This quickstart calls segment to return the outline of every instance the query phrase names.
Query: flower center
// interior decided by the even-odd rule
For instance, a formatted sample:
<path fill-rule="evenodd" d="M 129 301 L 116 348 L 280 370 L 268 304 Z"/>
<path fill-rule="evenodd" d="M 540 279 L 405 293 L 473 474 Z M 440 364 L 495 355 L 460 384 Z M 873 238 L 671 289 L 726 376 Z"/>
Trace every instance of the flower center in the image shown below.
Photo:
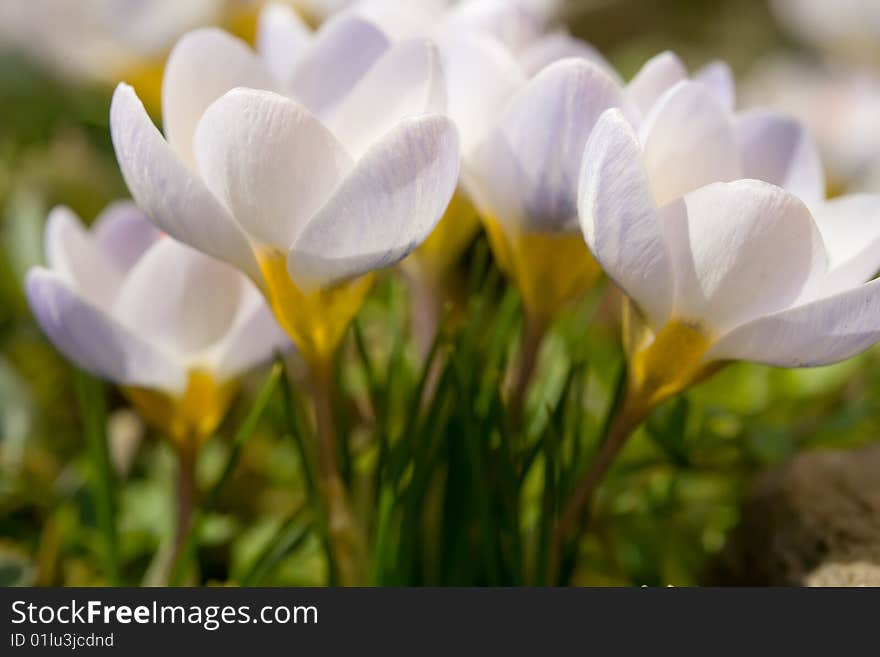
<path fill-rule="evenodd" d="M 487 217 L 484 222 L 490 245 L 500 268 L 516 283 L 522 296 L 524 305 L 531 318 L 548 323 L 563 305 L 575 300 L 594 284 L 602 270 L 589 251 L 580 233 L 560 234 L 536 232 L 508 234 L 495 217 Z"/>
<path fill-rule="evenodd" d="M 156 390 L 134 387 L 125 387 L 122 391 L 140 415 L 148 422 L 171 438 L 177 448 L 185 450 L 195 450 L 214 433 L 222 420 L 237 389 L 237 383 L 233 381 L 218 383 L 210 372 L 198 369 L 189 372 L 187 387 L 182 397 L 174 397 Z"/>
<path fill-rule="evenodd" d="M 266 249 L 257 252 L 256 257 L 266 282 L 265 293 L 279 324 L 292 339 L 308 363 L 313 366 L 324 366 L 329 362 L 351 322 L 360 309 L 375 280 L 375 274 L 369 274 L 348 282 L 306 293 L 297 286 L 288 273 L 286 256 L 277 250 Z"/>

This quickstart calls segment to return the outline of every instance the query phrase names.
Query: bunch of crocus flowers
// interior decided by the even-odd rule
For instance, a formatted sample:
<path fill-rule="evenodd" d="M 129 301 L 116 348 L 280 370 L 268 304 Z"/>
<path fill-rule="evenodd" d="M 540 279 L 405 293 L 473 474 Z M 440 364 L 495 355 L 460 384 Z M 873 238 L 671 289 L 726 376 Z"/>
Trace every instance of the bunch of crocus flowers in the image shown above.
<path fill-rule="evenodd" d="M 217 28 L 200 29 L 181 37 L 165 65 L 160 133 L 130 86 L 120 83 L 111 105 L 111 131 L 120 167 L 137 206 L 115 206 L 88 232 L 63 208 L 52 214 L 46 239 L 50 268 L 32 271 L 26 286 L 33 310 L 48 336 L 75 364 L 121 385 L 134 406 L 190 456 L 216 428 L 233 393 L 237 375 L 292 343 L 307 366 L 314 403 L 320 482 L 334 558 L 344 584 L 364 583 L 368 555 L 339 472 L 330 387 L 341 343 L 380 271 L 408 259 L 412 270 L 442 281 L 472 237 L 478 216 L 500 269 L 519 290 L 524 316 L 522 354 L 508 393 L 511 418 L 519 418 L 543 335 L 565 306 L 584 294 L 604 271 L 622 293 L 629 380 L 604 444 L 565 508 L 557 528 L 557 551 L 571 537 L 598 483 L 629 434 L 659 405 L 737 359 L 788 367 L 823 365 L 851 357 L 880 339 L 880 288 L 871 280 L 880 266 L 880 197 L 858 196 L 827 200 L 816 148 L 798 123 L 762 109 L 737 113 L 732 74 L 718 62 L 691 75 L 671 52 L 652 58 L 628 85 L 591 46 L 547 27 L 518 3 L 478 0 L 448 6 L 445 2 L 392 3 L 366 0 L 333 15 L 314 31 L 287 6 L 269 6 L 260 19 L 256 49 Z"/>

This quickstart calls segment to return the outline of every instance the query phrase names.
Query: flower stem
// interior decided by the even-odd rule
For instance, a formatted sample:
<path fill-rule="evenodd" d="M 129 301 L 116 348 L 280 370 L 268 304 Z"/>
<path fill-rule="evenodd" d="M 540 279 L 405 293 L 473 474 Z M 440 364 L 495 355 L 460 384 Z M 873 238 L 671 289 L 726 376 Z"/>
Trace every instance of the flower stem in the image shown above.
<path fill-rule="evenodd" d="M 168 561 L 168 574 L 164 581 L 176 585 L 183 574 L 181 570 L 184 566 L 185 552 L 189 546 L 189 539 L 197 498 L 197 488 L 195 474 L 196 450 L 183 448 L 177 451 L 178 459 L 176 481 L 177 512 L 171 552 Z"/>
<path fill-rule="evenodd" d="M 516 432 L 522 429 L 528 390 L 536 369 L 541 344 L 546 333 L 547 323 L 527 314 L 522 332 L 517 363 L 510 382 L 509 393 L 509 415 L 511 428 Z"/>
<path fill-rule="evenodd" d="M 91 479 L 96 515 L 104 545 L 104 565 L 108 583 L 115 586 L 120 583 L 118 552 L 118 537 L 115 513 L 115 479 L 111 465 L 106 428 L 107 424 L 106 403 L 102 384 L 83 372 L 76 372 L 76 390 L 84 421 L 84 429 L 93 470 Z"/>
<path fill-rule="evenodd" d="M 318 487 L 324 503 L 324 511 L 327 517 L 328 537 L 340 583 L 344 586 L 361 586 L 366 580 L 366 558 L 364 541 L 353 514 L 347 490 L 339 471 L 337 455 L 337 439 L 332 402 L 332 368 L 328 361 L 310 366 L 313 400 L 315 409 L 316 431 L 318 459 Z"/>
<path fill-rule="evenodd" d="M 595 492 L 627 440 L 646 417 L 650 409 L 646 404 L 642 403 L 642 396 L 628 388 L 622 403 L 614 413 L 613 419 L 608 426 L 601 446 L 566 503 L 555 529 L 548 569 L 548 581 L 555 582 L 559 575 L 563 554 L 569 542 L 577 537 L 585 528 L 584 516 L 589 508 Z"/>

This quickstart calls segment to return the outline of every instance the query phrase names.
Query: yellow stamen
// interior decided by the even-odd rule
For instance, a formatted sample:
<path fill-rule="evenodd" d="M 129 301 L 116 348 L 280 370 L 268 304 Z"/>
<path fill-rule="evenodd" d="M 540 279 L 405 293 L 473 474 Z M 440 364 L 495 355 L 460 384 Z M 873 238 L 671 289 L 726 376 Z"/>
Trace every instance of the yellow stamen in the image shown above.
<path fill-rule="evenodd" d="M 349 325 L 359 311 L 375 280 L 375 275 L 371 273 L 352 281 L 306 293 L 295 284 L 288 273 L 286 256 L 277 250 L 265 249 L 257 252 L 257 259 L 266 282 L 266 294 L 272 309 L 280 325 L 292 339 L 307 362 L 312 366 L 325 367 L 331 360 Z"/>
<path fill-rule="evenodd" d="M 704 362 L 704 357 L 712 343 L 711 336 L 699 326 L 679 319 L 669 321 L 647 346 L 637 347 L 630 357 L 629 385 L 630 393 L 630 404 L 646 413 L 662 402 L 699 382 L 716 371 L 722 365 Z"/>
<path fill-rule="evenodd" d="M 188 451 L 194 451 L 215 432 L 227 411 L 237 389 L 237 384 L 233 381 L 218 384 L 210 373 L 203 370 L 194 370 L 189 373 L 187 387 L 183 395 L 177 398 L 156 390 L 134 387 L 124 387 L 123 392 L 137 411 L 145 420 L 171 438 L 177 448 Z"/>
<path fill-rule="evenodd" d="M 490 245 L 500 268 L 513 280 L 520 290 L 526 310 L 533 319 L 548 323 L 563 306 L 575 300 L 593 284 L 601 273 L 601 268 L 592 256 L 580 234 L 557 234 L 536 232 L 513 234 L 506 231 L 494 217 L 488 217 L 484 222 Z"/>

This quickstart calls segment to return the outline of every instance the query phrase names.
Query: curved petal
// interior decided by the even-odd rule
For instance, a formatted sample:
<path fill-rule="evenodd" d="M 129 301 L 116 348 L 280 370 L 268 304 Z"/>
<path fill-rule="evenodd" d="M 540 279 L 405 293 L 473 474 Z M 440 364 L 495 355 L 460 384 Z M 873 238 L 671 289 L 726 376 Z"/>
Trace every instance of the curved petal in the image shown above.
<path fill-rule="evenodd" d="M 674 295 L 671 264 L 648 179 L 641 160 L 641 147 L 635 134 L 621 111 L 614 109 L 604 112 L 586 146 L 579 192 L 579 216 L 586 243 L 605 271 L 639 307 L 655 330 L 666 323 Z"/>
<path fill-rule="evenodd" d="M 880 279 L 865 284 L 810 303 L 762 317 L 738 328 L 719 340 L 709 351 L 707 358 L 718 360 L 746 360 L 782 367 L 809 367 L 827 365 L 847 359 L 858 354 L 880 340 Z"/>
<path fill-rule="evenodd" d="M 150 120 L 142 104 L 130 86 L 122 84 L 116 88 L 111 107 L 111 132 L 120 168 L 134 199 L 158 227 L 180 241 L 239 267 L 256 281 L 263 280 L 246 236 L 227 210 L 175 153 Z"/>
<path fill-rule="evenodd" d="M 782 189 L 760 181 L 744 180 L 731 183 L 718 183 L 701 188 L 661 210 L 661 217 L 672 256 L 676 286 L 675 313 L 684 320 L 700 324 L 711 333 L 717 335 L 761 316 L 789 307 L 826 271 L 827 261 L 821 237 L 807 208 L 799 199 Z"/>
<path fill-rule="evenodd" d="M 403 3 L 399 0 L 362 0 L 356 2 L 351 12 L 369 21 L 380 28 L 391 40 L 396 41 L 414 38 L 425 38 L 429 36 L 447 9 L 448 0 L 407 0 Z"/>
<path fill-rule="evenodd" d="M 97 217 L 92 228 L 93 239 L 101 251 L 123 274 L 129 271 L 148 248 L 160 238 L 161 233 L 150 221 L 143 211 L 133 203 L 124 201 L 111 204 Z"/>
<path fill-rule="evenodd" d="M 218 28 L 201 28 L 184 35 L 176 44 L 167 61 L 162 84 L 162 109 L 166 139 L 185 163 L 192 168 L 194 162 L 193 143 L 194 131 L 203 113 L 210 104 L 232 88 L 243 86 L 265 89 L 275 89 L 275 82 L 257 55 L 242 41 Z"/>
<path fill-rule="evenodd" d="M 57 207 L 49 214 L 45 231 L 45 244 L 47 260 L 54 273 L 89 302 L 100 308 L 108 308 L 118 290 L 122 277 L 122 272 L 102 251 L 74 213 L 67 207 Z"/>
<path fill-rule="evenodd" d="M 77 295 L 58 275 L 41 268 L 34 268 L 27 275 L 25 288 L 30 306 L 40 326 L 52 342 L 67 358 L 95 375 L 122 385 L 135 385 L 179 393 L 185 388 L 186 377 L 182 367 L 170 360 L 164 352 L 125 328 L 111 317 Z"/>
<path fill-rule="evenodd" d="M 125 280 L 114 306 L 114 316 L 125 326 L 136 328 L 140 334 L 149 335 L 153 342 L 186 363 L 207 350 L 226 335 L 237 312 L 245 279 L 237 270 L 171 239 L 162 239 L 146 253 Z"/>
<path fill-rule="evenodd" d="M 236 378 L 248 370 L 272 359 L 276 353 L 284 353 L 293 347 L 290 340 L 277 323 L 264 298 L 253 286 L 249 285 L 243 292 L 243 299 L 239 305 L 239 311 L 229 331 L 215 352 L 214 374 L 218 380 L 222 381 Z"/>
<path fill-rule="evenodd" d="M 328 120 L 327 125 L 356 159 L 381 137 L 387 133 L 404 118 L 446 112 L 446 83 L 437 48 L 428 41 L 415 40 L 400 43 L 384 54 L 344 100 Z"/>
<path fill-rule="evenodd" d="M 294 97 L 314 113 L 323 118 L 328 116 L 390 47 L 388 39 L 381 30 L 371 23 L 356 15 L 340 15 L 325 23 L 314 36 L 311 44 L 302 53 L 290 72 L 284 79 Z"/>
<path fill-rule="evenodd" d="M 538 39 L 528 46 L 519 57 L 519 63 L 527 78 L 532 77 L 551 64 L 563 59 L 572 58 L 585 59 L 595 64 L 618 82 L 623 83 L 616 71 L 600 53 L 597 49 L 587 42 L 572 36 L 564 31 L 556 31 Z"/>
<path fill-rule="evenodd" d="M 857 286 L 873 278 L 880 270 L 880 195 L 857 194 L 838 198 L 813 208 L 814 218 L 824 241 L 829 260 L 829 272 L 827 278 L 821 282 L 820 291 L 825 295 Z"/>
<path fill-rule="evenodd" d="M 541 36 L 542 26 L 536 16 L 515 2 L 508 0 L 478 0 L 458 4 L 449 11 L 444 23 L 444 28 L 451 31 L 476 31 L 491 35 L 514 52 L 519 52 L 531 44 Z"/>
<path fill-rule="evenodd" d="M 649 112 L 662 95 L 678 83 L 688 79 L 688 71 L 678 56 L 668 50 L 650 59 L 636 75 L 627 87 L 627 96 L 644 116 Z"/>
<path fill-rule="evenodd" d="M 271 92 L 248 89 L 236 89 L 223 96 L 207 110 L 196 131 L 196 154 L 199 168 L 207 186 L 226 204 L 242 226 L 255 240 L 286 252 L 305 223 L 324 203 L 353 164 L 342 147 L 315 117 L 295 101 Z"/>
<path fill-rule="evenodd" d="M 817 147 L 799 122 L 787 116 L 770 111 L 751 111 L 736 118 L 736 134 L 744 176 L 766 181 L 785 188 L 812 207 L 825 199 L 825 179 Z"/>
<path fill-rule="evenodd" d="M 311 30 L 294 9 L 288 5 L 277 2 L 269 2 L 261 11 L 258 19 L 256 39 L 256 49 L 268 70 L 280 84 L 286 83 L 290 78 L 298 59 L 307 47 L 312 37 Z"/>
<path fill-rule="evenodd" d="M 709 63 L 694 74 L 692 79 L 707 86 L 722 106 L 729 112 L 734 112 L 736 104 L 736 87 L 733 73 L 728 64 L 719 60 Z"/>
<path fill-rule="evenodd" d="M 544 70 L 514 97 L 503 114 L 479 165 L 491 211 L 503 223 L 541 232 L 563 232 L 577 230 L 577 190 L 586 142 L 597 120 L 605 109 L 621 106 L 622 94 L 618 85 L 598 67 L 584 60 L 569 59 L 554 64 Z"/>
<path fill-rule="evenodd" d="M 511 53 L 494 39 L 486 35 L 474 33 L 464 33 L 451 36 L 440 43 L 448 90 L 448 113 L 457 125 L 465 158 L 489 133 L 506 101 L 527 81 Z"/>
<path fill-rule="evenodd" d="M 733 126 L 729 115 L 703 84 L 686 81 L 676 85 L 657 102 L 641 128 L 645 164 L 657 204 L 661 206 L 702 186 L 714 182 L 726 182 L 740 178 L 740 166 Z"/>
<path fill-rule="evenodd" d="M 289 254 L 288 271 L 300 287 L 311 288 L 324 286 L 392 265 L 404 258 L 428 237 L 443 214 L 456 188 L 459 170 L 458 138 L 454 124 L 447 117 L 434 116 L 405 120 L 387 136 L 369 150 L 323 208 L 318 212 L 295 242 Z"/>

